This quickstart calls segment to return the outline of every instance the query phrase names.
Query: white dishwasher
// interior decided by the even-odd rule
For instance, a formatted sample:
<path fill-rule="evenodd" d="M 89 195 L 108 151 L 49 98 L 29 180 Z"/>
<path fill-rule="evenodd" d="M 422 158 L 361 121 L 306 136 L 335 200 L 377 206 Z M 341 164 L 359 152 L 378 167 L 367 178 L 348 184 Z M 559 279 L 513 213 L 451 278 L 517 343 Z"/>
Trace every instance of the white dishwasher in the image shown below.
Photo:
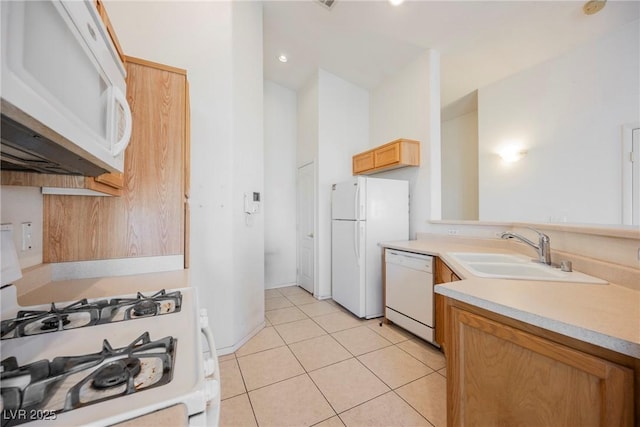
<path fill-rule="evenodd" d="M 386 318 L 399 326 L 432 343 L 434 342 L 434 302 L 433 257 L 425 255 L 401 251 L 393 249 L 385 249 L 386 269 L 386 301 L 385 314 Z"/>

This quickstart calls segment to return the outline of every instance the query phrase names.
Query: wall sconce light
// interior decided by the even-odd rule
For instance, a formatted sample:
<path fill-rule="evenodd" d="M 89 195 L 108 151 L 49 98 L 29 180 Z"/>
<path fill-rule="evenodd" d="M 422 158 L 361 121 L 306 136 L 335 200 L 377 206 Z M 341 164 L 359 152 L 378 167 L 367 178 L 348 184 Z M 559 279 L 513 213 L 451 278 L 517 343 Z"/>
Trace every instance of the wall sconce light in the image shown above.
<path fill-rule="evenodd" d="M 518 161 L 527 155 L 527 151 L 515 146 L 509 146 L 499 150 L 498 154 L 504 162 L 509 163 L 513 163 Z"/>

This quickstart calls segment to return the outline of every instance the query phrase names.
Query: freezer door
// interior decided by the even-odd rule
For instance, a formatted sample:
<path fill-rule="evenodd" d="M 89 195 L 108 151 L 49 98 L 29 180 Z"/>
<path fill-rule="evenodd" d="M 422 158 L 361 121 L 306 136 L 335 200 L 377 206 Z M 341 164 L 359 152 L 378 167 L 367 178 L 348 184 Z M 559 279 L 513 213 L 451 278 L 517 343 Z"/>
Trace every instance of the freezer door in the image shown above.
<path fill-rule="evenodd" d="M 392 226 L 397 229 L 406 229 L 406 237 L 401 234 L 399 238 L 391 236 L 392 239 L 403 240 L 408 239 L 409 186 L 408 181 L 373 178 L 367 178 L 366 191 L 361 199 L 364 205 L 361 210 L 367 212 L 367 221 L 380 221 L 385 227 Z"/>
<path fill-rule="evenodd" d="M 365 211 L 366 179 L 362 177 L 356 177 L 351 180 L 332 185 L 332 219 L 351 220 L 362 220 L 366 219 Z"/>
<path fill-rule="evenodd" d="M 362 234 L 364 230 L 364 224 L 359 221 L 351 221 L 333 220 L 332 226 L 332 298 L 360 318 L 365 316 L 365 291 L 364 238 Z"/>

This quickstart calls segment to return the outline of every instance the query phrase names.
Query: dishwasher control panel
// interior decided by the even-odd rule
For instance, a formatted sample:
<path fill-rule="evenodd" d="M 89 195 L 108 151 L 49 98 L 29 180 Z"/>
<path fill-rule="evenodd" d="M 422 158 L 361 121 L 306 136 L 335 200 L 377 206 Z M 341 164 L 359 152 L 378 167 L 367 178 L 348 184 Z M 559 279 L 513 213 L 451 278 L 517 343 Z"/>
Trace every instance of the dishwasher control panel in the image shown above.
<path fill-rule="evenodd" d="M 387 263 L 401 265 L 407 267 L 432 273 L 433 269 L 433 257 L 431 256 L 396 250 L 386 249 L 385 259 Z"/>

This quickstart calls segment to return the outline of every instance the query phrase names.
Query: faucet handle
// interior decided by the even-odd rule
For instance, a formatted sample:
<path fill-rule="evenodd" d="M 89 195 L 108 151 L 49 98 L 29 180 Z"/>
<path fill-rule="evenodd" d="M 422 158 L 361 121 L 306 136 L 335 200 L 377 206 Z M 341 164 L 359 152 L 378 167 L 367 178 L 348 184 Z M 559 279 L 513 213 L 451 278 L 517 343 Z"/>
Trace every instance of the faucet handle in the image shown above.
<path fill-rule="evenodd" d="M 560 269 L 565 272 L 569 272 L 573 271 L 572 268 L 572 262 L 567 260 L 564 260 L 560 262 Z"/>
<path fill-rule="evenodd" d="M 526 228 L 535 232 L 538 234 L 540 240 L 544 240 L 549 241 L 549 236 L 537 230 L 532 227 L 526 227 Z"/>

